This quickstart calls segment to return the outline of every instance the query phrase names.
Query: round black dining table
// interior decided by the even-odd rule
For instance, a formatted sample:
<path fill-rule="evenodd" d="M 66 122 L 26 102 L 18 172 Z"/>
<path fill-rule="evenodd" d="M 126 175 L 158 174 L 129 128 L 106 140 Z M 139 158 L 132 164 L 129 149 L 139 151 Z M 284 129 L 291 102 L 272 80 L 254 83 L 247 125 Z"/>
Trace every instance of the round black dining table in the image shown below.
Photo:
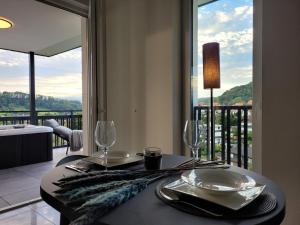
<path fill-rule="evenodd" d="M 250 176 L 261 184 L 266 184 L 266 190 L 274 194 L 277 200 L 277 205 L 275 209 L 269 213 L 265 215 L 257 217 L 245 219 L 225 219 L 197 216 L 181 211 L 166 204 L 156 197 L 155 193 L 155 189 L 159 181 L 153 183 L 145 190 L 127 202 L 119 206 L 101 218 L 101 222 L 104 224 L 113 225 L 194 225 L 198 224 L 209 225 L 227 225 L 231 224 L 246 225 L 267 224 L 265 225 L 279 224 L 283 221 L 285 214 L 285 199 L 283 193 L 276 184 L 269 179 L 254 172 L 233 166 L 232 166 L 234 170 L 238 171 Z M 64 165 L 55 168 L 46 174 L 42 179 L 40 189 L 41 196 L 44 201 L 61 213 L 61 225 L 67 224 L 76 217 L 76 213 L 71 208 L 66 206 L 62 200 L 58 198 L 54 192 L 56 190 L 60 188 L 52 183 L 66 176 L 75 174 L 78 172 L 66 169 Z M 165 168 L 173 167 L 190 159 L 182 156 L 164 155 L 162 161 L 162 167 Z"/>

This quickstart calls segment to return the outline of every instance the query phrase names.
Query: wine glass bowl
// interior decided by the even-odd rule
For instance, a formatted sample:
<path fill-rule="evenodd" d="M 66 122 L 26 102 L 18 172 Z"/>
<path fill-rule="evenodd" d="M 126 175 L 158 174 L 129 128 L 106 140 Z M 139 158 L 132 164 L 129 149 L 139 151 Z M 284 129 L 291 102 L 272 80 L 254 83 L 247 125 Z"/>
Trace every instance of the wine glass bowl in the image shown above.
<path fill-rule="evenodd" d="M 116 128 L 114 122 L 115 121 L 98 121 L 96 126 L 95 133 L 95 142 L 98 147 L 104 151 L 104 160 L 105 168 L 107 168 L 107 151 L 115 144 L 116 140 Z"/>
<path fill-rule="evenodd" d="M 204 141 L 205 141 L 205 129 L 203 123 L 199 120 L 187 120 L 185 124 L 183 136 L 183 139 L 186 146 L 192 151 L 193 157 L 194 160 L 198 159 L 198 154 L 199 150 L 202 146 Z"/>

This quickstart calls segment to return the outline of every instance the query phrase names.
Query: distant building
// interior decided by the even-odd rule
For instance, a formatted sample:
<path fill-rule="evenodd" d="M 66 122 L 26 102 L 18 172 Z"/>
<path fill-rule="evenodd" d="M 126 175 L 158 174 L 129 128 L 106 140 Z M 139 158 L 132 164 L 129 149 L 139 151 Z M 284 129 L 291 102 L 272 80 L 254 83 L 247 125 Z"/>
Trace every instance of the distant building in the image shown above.
<path fill-rule="evenodd" d="M 245 105 L 244 102 L 238 102 L 233 105 L 235 106 L 241 106 Z"/>
<path fill-rule="evenodd" d="M 198 106 L 207 106 L 207 103 L 203 102 L 198 102 Z"/>

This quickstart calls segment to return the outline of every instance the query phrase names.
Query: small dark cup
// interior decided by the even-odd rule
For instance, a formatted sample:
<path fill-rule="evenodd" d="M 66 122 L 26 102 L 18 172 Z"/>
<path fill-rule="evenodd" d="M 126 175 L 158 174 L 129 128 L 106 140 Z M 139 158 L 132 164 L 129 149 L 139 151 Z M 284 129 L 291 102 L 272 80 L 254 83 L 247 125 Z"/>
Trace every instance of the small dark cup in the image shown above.
<path fill-rule="evenodd" d="M 161 168 L 162 156 L 162 152 L 160 148 L 152 147 L 147 147 L 145 148 L 144 149 L 144 161 L 145 169 L 150 170 L 157 170 Z"/>

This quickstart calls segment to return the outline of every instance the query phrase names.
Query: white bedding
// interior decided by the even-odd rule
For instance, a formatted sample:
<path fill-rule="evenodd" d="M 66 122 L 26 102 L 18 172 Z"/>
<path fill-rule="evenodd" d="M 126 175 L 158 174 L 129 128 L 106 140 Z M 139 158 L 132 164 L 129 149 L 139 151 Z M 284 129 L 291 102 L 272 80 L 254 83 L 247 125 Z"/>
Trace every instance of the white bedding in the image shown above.
<path fill-rule="evenodd" d="M 19 128 L 15 129 L 14 126 L 15 125 L 3 125 L 5 126 L 0 126 L 0 136 L 9 136 L 16 135 L 31 134 L 42 133 L 46 133 L 53 132 L 53 129 L 49 127 L 43 126 L 39 126 L 27 125 L 23 128 Z"/>

